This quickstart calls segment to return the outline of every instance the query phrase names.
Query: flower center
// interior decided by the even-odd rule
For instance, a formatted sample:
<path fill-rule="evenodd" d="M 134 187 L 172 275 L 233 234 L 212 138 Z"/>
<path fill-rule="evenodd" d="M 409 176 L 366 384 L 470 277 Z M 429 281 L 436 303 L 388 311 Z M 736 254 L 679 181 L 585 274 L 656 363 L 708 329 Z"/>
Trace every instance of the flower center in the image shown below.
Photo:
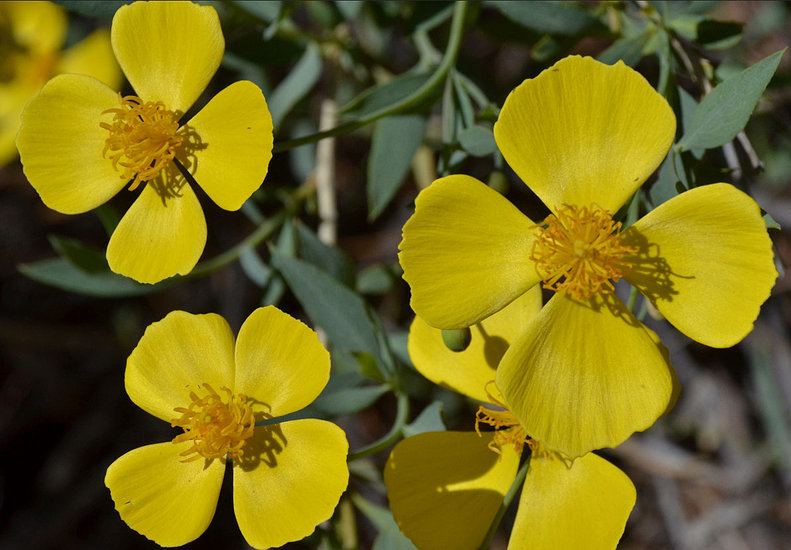
<path fill-rule="evenodd" d="M 476 413 L 475 430 L 481 436 L 480 427 L 481 423 L 487 424 L 495 428 L 494 437 L 488 445 L 489 449 L 496 453 L 501 455 L 501 449 L 504 445 L 512 444 L 516 453 L 521 453 L 525 444 L 531 445 L 532 440 L 528 436 L 513 413 L 508 410 L 505 406 L 488 391 L 488 386 L 494 382 L 490 381 L 486 385 L 485 390 L 491 402 L 504 410 L 494 410 L 480 405 Z"/>
<path fill-rule="evenodd" d="M 191 440 L 194 445 L 179 455 L 185 457 L 181 462 L 189 462 L 203 457 L 211 459 L 242 457 L 245 441 L 253 435 L 255 421 L 250 403 L 244 394 L 234 395 L 226 386 L 219 389 L 226 394 L 226 401 L 208 384 L 198 385 L 206 391 L 205 397 L 199 397 L 194 391 L 189 394 L 191 402 L 187 408 L 177 406 L 174 410 L 182 416 L 171 420 L 171 426 L 183 428 L 185 433 L 176 436 L 171 442 L 176 443 Z"/>
<path fill-rule="evenodd" d="M 613 221 L 608 211 L 594 204 L 588 207 L 565 205 L 555 214 L 550 215 L 541 223 L 529 258 L 535 262 L 537 272 L 543 281 L 545 288 L 556 291 L 565 289 L 570 296 L 578 300 L 589 299 L 595 294 L 610 294 L 615 290 L 611 280 L 616 282 L 630 271 L 632 264 L 622 258 L 627 255 L 636 253 L 638 249 L 622 245 L 620 234 L 621 223 Z"/>
<path fill-rule="evenodd" d="M 131 180 L 130 190 L 134 190 L 140 183 L 153 179 L 175 156 L 175 152 L 182 143 L 182 138 L 175 134 L 179 127 L 175 113 L 166 109 L 162 102 L 143 102 L 139 97 L 133 96 L 122 97 L 119 92 L 121 107 L 105 110 L 102 114 L 110 113 L 114 115 L 112 123 L 101 122 L 100 126 L 109 132 L 102 154 L 104 158 L 111 158 L 114 169 L 121 172 L 121 178 Z"/>

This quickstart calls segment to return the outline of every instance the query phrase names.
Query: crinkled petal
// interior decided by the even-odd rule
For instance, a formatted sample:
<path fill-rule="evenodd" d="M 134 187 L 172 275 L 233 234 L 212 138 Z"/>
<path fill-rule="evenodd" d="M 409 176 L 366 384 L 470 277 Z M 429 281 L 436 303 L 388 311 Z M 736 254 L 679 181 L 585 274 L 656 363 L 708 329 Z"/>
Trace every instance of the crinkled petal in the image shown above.
<path fill-rule="evenodd" d="M 174 407 L 186 407 L 191 403 L 189 393 L 194 390 L 201 398 L 206 392 L 198 386 L 208 382 L 217 393 L 223 387 L 234 389 L 234 338 L 228 323 L 220 316 L 214 313 L 197 315 L 181 311 L 172 311 L 163 319 L 148 326 L 138 344 L 128 358 L 125 374 L 125 388 L 131 400 L 145 411 L 167 422 L 180 415 L 174 411 Z"/>
<path fill-rule="evenodd" d="M 114 89 L 120 89 L 122 82 L 122 74 L 111 47 L 109 30 L 101 28 L 88 35 L 82 40 L 64 51 L 59 59 L 56 69 L 57 73 L 72 73 L 83 74 L 94 77 Z"/>
<path fill-rule="evenodd" d="M 139 282 L 152 284 L 177 274 L 185 275 L 190 272 L 198 261 L 205 246 L 207 235 L 206 221 L 200 204 L 194 192 L 172 162 L 153 180 L 147 183 L 138 197 L 123 217 L 113 233 L 108 244 L 107 257 L 110 267 L 114 272 L 133 278 Z"/>
<path fill-rule="evenodd" d="M 244 394 L 262 404 L 271 415 L 277 417 L 302 409 L 316 398 L 329 380 L 330 366 L 330 356 L 318 339 L 317 333 L 300 321 L 272 306 L 257 309 L 246 319 L 239 332 L 235 351 L 236 371 L 235 392 Z"/>
<path fill-rule="evenodd" d="M 419 434 L 400 441 L 392 451 L 385 467 L 384 476 L 391 510 L 401 530 L 421 550 L 473 550 L 479 548 L 498 509 L 515 478 L 520 456 L 510 444 L 502 448 L 502 458 L 487 447 L 492 438 L 492 432 L 484 433 L 482 438 L 474 432 L 429 432 Z"/>
<path fill-rule="evenodd" d="M 644 294 L 675 327 L 694 340 L 713 347 L 730 347 L 741 341 L 752 329 L 762 304 L 768 297 L 778 275 L 773 260 L 772 244 L 758 206 L 753 199 L 729 184 L 712 184 L 687 191 L 661 205 L 630 227 L 623 236 L 624 242 L 640 249 L 638 257 L 632 259 L 635 265 L 626 278 Z"/>
<path fill-rule="evenodd" d="M 535 78 L 527 80 L 511 92 L 506 100 L 494 129 L 497 144 L 507 162 L 527 185 L 555 213 L 562 204 L 582 205 L 597 204 L 614 214 L 660 164 L 672 143 L 676 126 L 675 115 L 666 100 L 650 86 L 643 76 L 620 61 L 612 67 L 588 57 L 571 56 L 561 60 Z"/>
<path fill-rule="evenodd" d="M 94 78 L 81 75 L 60 75 L 50 80 L 27 106 L 22 114 L 20 130 L 16 140 L 26 176 L 47 206 L 62 213 L 71 214 L 86 212 L 104 203 L 117 193 L 126 183 L 102 153 L 109 132 L 99 127 L 103 110 L 118 107 L 117 93 Z"/>
<path fill-rule="evenodd" d="M 105 476 L 105 485 L 109 488 L 117 511 L 128 526 L 161 546 L 168 547 L 180 546 L 196 539 L 206 530 L 214 515 L 225 470 L 225 461 L 215 460 L 209 461 L 199 460 L 186 463 L 180 461 L 179 453 L 190 447 L 191 442 L 176 444 L 168 442 L 140 447 L 123 455 L 110 465 Z"/>
<path fill-rule="evenodd" d="M 408 343 L 409 355 L 417 370 L 427 378 L 435 383 L 483 402 L 490 402 L 486 387 L 489 382 L 494 380 L 495 370 L 507 348 L 525 329 L 541 308 L 541 287 L 535 286 L 501 310 L 470 328 L 472 337 L 468 348 L 460 352 L 451 351 L 443 342 L 441 330 L 432 327 L 420 318 L 416 316 L 409 330 Z M 490 393 L 496 388 L 489 388 Z"/>
<path fill-rule="evenodd" d="M 445 329 L 469 327 L 496 312 L 535 285 L 539 280 L 533 263 L 529 258 L 535 231 L 533 222 L 501 195 L 475 178 L 462 175 L 454 175 L 437 180 L 419 194 L 416 200 L 416 211 L 404 226 L 399 258 L 412 293 L 411 305 L 416 314 L 433 326 Z"/>
<path fill-rule="evenodd" d="M 52 54 L 58 50 L 64 42 L 68 25 L 68 18 L 63 8 L 51 2 L 9 1 L 0 3 L 0 19 L 4 14 L 8 19 L 8 23 L 15 43 L 34 55 Z"/>
<path fill-rule="evenodd" d="M 509 348 L 499 366 L 496 381 L 508 407 L 517 417 L 527 434 L 574 459 L 594 449 L 617 446 L 634 432 L 645 430 L 666 411 L 673 394 L 672 369 L 649 334 L 617 297 L 610 294 L 606 302 L 599 296 L 590 303 L 577 302 L 560 293 L 554 296 L 530 325 L 524 335 Z"/>
<path fill-rule="evenodd" d="M 272 154 L 273 136 L 272 120 L 264 97 L 259 87 L 248 81 L 238 81 L 219 92 L 179 133 L 187 137 L 187 144 L 178 155 L 212 200 L 222 208 L 228 210 L 237 210 L 264 181 Z"/>
<path fill-rule="evenodd" d="M 124 73 L 139 97 L 146 101 L 162 101 L 167 109 L 184 113 L 195 101 L 206 87 L 221 62 L 225 44 L 218 16 L 214 8 L 187 2 L 136 2 L 119 8 L 114 17 L 111 30 L 111 39 L 114 52 Z"/>
<path fill-rule="evenodd" d="M 253 436 L 244 448 L 244 458 L 234 463 L 234 509 L 240 529 L 246 541 L 255 548 L 278 547 L 288 542 L 299 540 L 311 534 L 318 524 L 330 518 L 342 494 L 347 487 L 349 474 L 346 461 L 348 444 L 343 430 L 328 421 L 303 419 L 256 428 Z"/>
<path fill-rule="evenodd" d="M 532 457 L 523 487 L 518 511 L 509 543 L 508 549 L 529 548 L 533 550 L 613 550 L 624 532 L 626 522 L 636 502 L 636 491 L 632 482 L 621 470 L 594 454 L 588 454 L 577 459 L 571 465 L 556 457 Z"/>

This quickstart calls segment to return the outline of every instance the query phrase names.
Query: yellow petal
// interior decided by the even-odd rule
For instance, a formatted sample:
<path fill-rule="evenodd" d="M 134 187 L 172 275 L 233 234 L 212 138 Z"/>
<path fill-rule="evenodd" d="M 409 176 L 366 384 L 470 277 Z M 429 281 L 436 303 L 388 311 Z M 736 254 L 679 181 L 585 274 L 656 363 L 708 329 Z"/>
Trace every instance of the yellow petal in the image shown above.
<path fill-rule="evenodd" d="M 444 329 L 469 327 L 496 312 L 535 285 L 539 281 L 534 265 L 529 259 L 533 240 L 534 224 L 503 196 L 474 178 L 462 175 L 454 175 L 437 180 L 419 194 L 416 200 L 416 211 L 404 226 L 399 258 L 412 293 L 411 308 L 430 325 Z"/>
<path fill-rule="evenodd" d="M 494 380 L 495 370 L 507 348 L 526 328 L 528 324 L 538 313 L 541 307 L 541 289 L 535 286 L 503 309 L 470 328 L 472 336 L 469 347 L 465 351 L 457 352 L 451 351 L 443 342 L 441 330 L 432 327 L 418 317 L 414 319 L 409 331 L 408 342 L 409 355 L 417 370 L 427 378 L 435 383 L 483 402 L 490 402 L 486 388 L 487 383 Z M 488 388 L 492 393 L 496 388 Z"/>
<path fill-rule="evenodd" d="M 517 417 L 527 434 L 574 459 L 594 449 L 617 446 L 634 432 L 647 429 L 667 408 L 673 393 L 672 369 L 649 334 L 617 297 L 610 295 L 605 304 L 598 298 L 593 305 L 574 301 L 559 292 L 547 304 L 521 337 L 507 351 L 497 371 L 496 381 L 508 407 Z"/>
<path fill-rule="evenodd" d="M 267 406 L 271 415 L 277 417 L 302 409 L 317 397 L 329 380 L 330 364 L 329 354 L 319 341 L 316 332 L 300 321 L 272 306 L 256 309 L 246 320 L 239 331 L 235 354 L 236 370 L 235 392 L 244 394 Z"/>
<path fill-rule="evenodd" d="M 237 210 L 264 181 L 272 154 L 273 136 L 272 119 L 260 88 L 249 81 L 239 81 L 221 91 L 186 125 L 178 133 L 187 135 L 188 143 L 180 158 L 212 200 L 225 210 Z"/>
<path fill-rule="evenodd" d="M 14 42 L 23 47 L 31 53 L 36 55 L 52 53 L 59 49 L 64 41 L 68 25 L 68 21 L 65 11 L 59 6 L 51 2 L 10 1 L 0 3 L 0 20 L 4 14 L 8 21 Z"/>
<path fill-rule="evenodd" d="M 111 39 L 114 52 L 124 73 L 139 97 L 146 101 L 162 101 L 167 109 L 183 113 L 195 102 L 219 66 L 224 50 L 224 40 L 218 17 L 214 7 L 200 6 L 191 2 L 136 2 L 119 8 L 114 17 L 111 30 Z"/>
<path fill-rule="evenodd" d="M 311 534 L 318 524 L 330 518 L 348 483 L 349 474 L 346 460 L 348 445 L 344 432 L 334 424 L 322 420 L 304 419 L 256 428 L 253 436 L 245 447 L 243 460 L 234 463 L 234 509 L 239 526 L 246 541 L 255 548 L 277 547 L 289 542 L 299 540 Z"/>
<path fill-rule="evenodd" d="M 74 73 L 83 74 L 94 77 L 114 89 L 119 89 L 122 83 L 122 74 L 111 47 L 109 30 L 103 28 L 95 31 L 76 44 L 64 51 L 58 62 L 56 69 L 57 73 Z"/>
<path fill-rule="evenodd" d="M 502 459 L 487 447 L 492 438 L 492 433 L 484 433 L 482 438 L 473 432 L 427 432 L 400 441 L 392 451 L 384 469 L 384 480 L 387 488 L 390 507 L 401 530 L 421 550 L 474 550 L 480 546 L 497 511 L 513 481 L 519 464 L 519 456 L 510 445 L 503 447 Z"/>
<path fill-rule="evenodd" d="M 179 453 L 191 447 L 191 442 L 175 444 L 169 442 L 140 447 L 123 455 L 108 467 L 105 478 L 105 484 L 109 489 L 117 511 L 128 526 L 161 546 L 168 547 L 180 546 L 196 539 L 206 530 L 214 515 L 225 470 L 225 462 L 218 460 L 199 460 L 187 463 L 181 463 Z"/>
<path fill-rule="evenodd" d="M 118 101 L 116 92 L 97 80 L 83 75 L 60 75 L 49 81 L 42 89 L 40 94 L 30 101 L 23 113 L 17 143 L 26 176 L 47 206 L 62 213 L 71 214 L 86 212 L 104 203 L 117 193 L 126 183 L 102 154 L 108 132 L 99 126 L 102 110 L 117 107 Z"/>
<path fill-rule="evenodd" d="M 588 454 L 574 461 L 571 467 L 558 458 L 532 457 L 523 487 L 518 511 L 509 543 L 509 549 L 529 548 L 533 550 L 611 550 L 615 548 L 623 532 L 627 520 L 636 501 L 636 491 L 630 479 L 620 470 L 605 460 L 593 454 Z"/>
<path fill-rule="evenodd" d="M 172 311 L 163 319 L 148 326 L 138 344 L 128 358 L 125 374 L 125 388 L 131 400 L 144 410 L 157 417 L 168 422 L 179 415 L 173 408 L 189 406 L 190 401 L 189 392 L 196 391 L 202 397 L 205 393 L 197 387 L 208 382 L 218 393 L 222 386 L 234 389 L 234 337 L 228 324 L 221 316 L 214 314 L 195 315 L 181 311 Z"/>
<path fill-rule="evenodd" d="M 147 183 L 138 197 L 116 227 L 108 244 L 107 257 L 111 270 L 144 283 L 155 283 L 177 274 L 185 275 L 190 272 L 199 259 L 205 246 L 207 233 L 205 217 L 196 195 L 172 162 L 153 180 Z"/>
<path fill-rule="evenodd" d="M 774 265 L 771 243 L 758 206 L 752 198 L 728 184 L 712 184 L 690 190 L 662 204 L 628 229 L 623 238 L 627 244 L 640 247 L 641 252 L 632 271 L 626 278 L 648 298 L 670 323 L 692 339 L 712 347 L 730 347 L 741 341 L 752 329 L 761 305 L 768 297 L 778 275 Z"/>
<path fill-rule="evenodd" d="M 494 127 L 494 134 L 499 148 L 508 163 L 525 183 L 555 212 L 562 204 L 585 205 L 596 203 L 613 214 L 658 167 L 672 143 L 676 125 L 675 116 L 664 98 L 652 88 L 645 78 L 622 62 L 609 66 L 587 57 L 571 56 L 561 60 L 534 79 L 528 79 L 510 93 Z"/>

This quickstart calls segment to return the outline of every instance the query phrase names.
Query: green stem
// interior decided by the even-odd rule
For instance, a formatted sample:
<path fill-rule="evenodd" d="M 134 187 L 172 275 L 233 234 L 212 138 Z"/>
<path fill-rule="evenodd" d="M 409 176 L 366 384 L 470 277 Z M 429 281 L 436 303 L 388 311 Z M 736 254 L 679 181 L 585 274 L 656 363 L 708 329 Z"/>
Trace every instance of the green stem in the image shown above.
<path fill-rule="evenodd" d="M 443 82 L 449 71 L 454 66 L 460 48 L 463 32 L 463 26 L 468 4 L 464 1 L 457 1 L 454 6 L 448 45 L 441 62 L 429 80 L 416 91 L 399 101 L 387 107 L 378 110 L 358 119 L 346 122 L 328 130 L 298 138 L 275 143 L 273 151 L 275 153 L 286 151 L 296 147 L 316 142 L 326 138 L 333 137 L 349 133 L 382 118 L 408 110 L 423 101 L 438 86 Z"/>
<path fill-rule="evenodd" d="M 634 313 L 634 309 L 639 292 L 636 287 L 632 286 L 630 292 L 627 302 L 626 307 Z"/>
<path fill-rule="evenodd" d="M 402 435 L 402 431 L 407 421 L 410 412 L 409 399 L 407 394 L 400 392 L 396 393 L 397 403 L 397 411 L 395 421 L 389 432 L 384 436 L 375 442 L 349 454 L 347 461 L 351 462 L 371 455 L 381 451 L 397 441 Z"/>
<path fill-rule="evenodd" d="M 528 458 L 519 470 L 508 492 L 505 496 L 496 514 L 482 543 L 479 547 L 479 550 L 487 550 L 489 547 L 503 517 L 519 489 L 523 483 L 529 468 L 530 460 Z"/>

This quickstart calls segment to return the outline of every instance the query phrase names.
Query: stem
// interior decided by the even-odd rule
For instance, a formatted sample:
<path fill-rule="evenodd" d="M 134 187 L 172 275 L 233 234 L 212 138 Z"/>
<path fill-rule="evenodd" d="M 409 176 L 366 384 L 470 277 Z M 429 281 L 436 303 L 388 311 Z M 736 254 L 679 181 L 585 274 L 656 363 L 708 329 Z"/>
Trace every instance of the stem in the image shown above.
<path fill-rule="evenodd" d="M 316 142 L 326 138 L 345 134 L 367 125 L 381 118 L 405 111 L 423 101 L 437 86 L 443 82 L 449 71 L 454 65 L 460 48 L 464 21 L 468 3 L 459 0 L 454 6 L 448 45 L 441 62 L 429 80 L 416 91 L 399 101 L 387 107 L 380 109 L 361 118 L 343 123 L 331 129 L 306 136 L 276 143 L 273 148 L 274 153 L 282 152 L 300 146 Z"/>
<path fill-rule="evenodd" d="M 397 441 L 402 436 L 402 430 L 405 425 L 409 415 L 410 409 L 408 395 L 400 392 L 396 393 L 397 403 L 397 411 L 395 421 L 389 432 L 384 436 L 375 442 L 349 454 L 347 461 L 349 462 L 369 456 L 378 452 L 386 448 Z"/>
<path fill-rule="evenodd" d="M 486 550 L 488 549 L 495 534 L 504 515 L 511 503 L 517 492 L 523 483 L 529 468 L 530 458 L 520 468 L 508 492 L 505 496 L 496 514 L 482 543 L 479 547 L 479 550 Z"/>

